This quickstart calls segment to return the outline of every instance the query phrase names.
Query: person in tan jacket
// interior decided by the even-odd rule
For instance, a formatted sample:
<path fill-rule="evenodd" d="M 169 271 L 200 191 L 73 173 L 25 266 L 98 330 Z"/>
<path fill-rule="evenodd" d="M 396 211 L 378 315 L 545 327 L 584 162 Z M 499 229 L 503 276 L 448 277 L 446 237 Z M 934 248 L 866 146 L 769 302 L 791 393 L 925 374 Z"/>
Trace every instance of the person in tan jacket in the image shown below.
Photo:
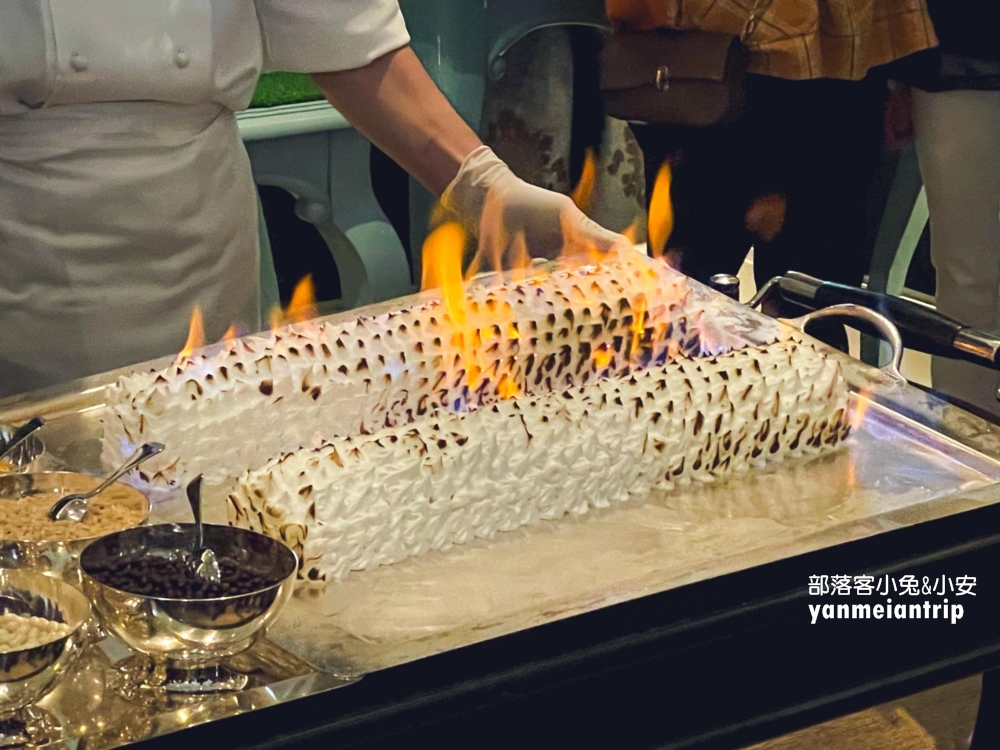
<path fill-rule="evenodd" d="M 668 246 L 687 274 L 706 281 L 714 273 L 736 273 L 752 245 L 757 283 L 793 268 L 829 280 L 859 285 L 866 268 L 873 234 L 866 216 L 869 191 L 881 160 L 886 82 L 878 67 L 937 44 L 924 0 L 606 0 L 607 14 L 617 30 L 697 30 L 739 37 L 749 53 L 744 112 L 731 124 L 702 127 L 632 124 L 645 154 L 648 196 L 659 165 L 668 160 L 673 172 L 674 228 Z"/>
<path fill-rule="evenodd" d="M 686 30 L 690 29 L 741 37 L 750 52 L 749 72 L 793 80 L 824 78 L 861 80 L 871 69 L 935 45 L 936 39 L 925 0 L 605 0 L 608 17 L 617 26 L 633 30 L 667 29 Z"/>

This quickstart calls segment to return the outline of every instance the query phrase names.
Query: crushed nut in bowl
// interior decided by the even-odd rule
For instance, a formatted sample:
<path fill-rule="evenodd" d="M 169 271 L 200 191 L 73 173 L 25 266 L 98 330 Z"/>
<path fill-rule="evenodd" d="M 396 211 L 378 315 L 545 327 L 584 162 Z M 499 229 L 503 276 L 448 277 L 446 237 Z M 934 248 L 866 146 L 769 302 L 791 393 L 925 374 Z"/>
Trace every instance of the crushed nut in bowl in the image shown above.
<path fill-rule="evenodd" d="M 121 483 L 116 483 L 88 501 L 89 511 L 82 521 L 50 521 L 47 516 L 48 511 L 59 498 L 72 493 L 86 492 L 96 487 L 103 480 L 93 476 L 69 472 L 41 472 L 25 474 L 12 474 L 0 476 L 0 540 L 34 543 L 71 542 L 98 537 L 140 525 L 148 518 L 150 508 L 149 501 L 139 490 Z"/>

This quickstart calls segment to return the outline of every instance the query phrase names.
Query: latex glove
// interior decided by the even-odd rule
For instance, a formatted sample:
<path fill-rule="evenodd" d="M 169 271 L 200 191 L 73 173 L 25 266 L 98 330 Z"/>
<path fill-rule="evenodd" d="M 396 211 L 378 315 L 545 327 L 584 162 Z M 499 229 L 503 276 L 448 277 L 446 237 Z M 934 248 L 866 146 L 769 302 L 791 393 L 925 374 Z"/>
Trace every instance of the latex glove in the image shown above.
<path fill-rule="evenodd" d="M 574 203 L 570 197 L 532 185 L 519 178 L 487 146 L 480 146 L 467 156 L 455 178 L 442 195 L 440 205 L 445 217 L 457 220 L 469 232 L 478 238 L 480 248 L 491 246 L 502 250 L 522 236 L 529 254 L 534 257 L 554 258 L 562 254 L 603 254 L 632 244 L 625 236 L 608 230 L 588 218 Z"/>

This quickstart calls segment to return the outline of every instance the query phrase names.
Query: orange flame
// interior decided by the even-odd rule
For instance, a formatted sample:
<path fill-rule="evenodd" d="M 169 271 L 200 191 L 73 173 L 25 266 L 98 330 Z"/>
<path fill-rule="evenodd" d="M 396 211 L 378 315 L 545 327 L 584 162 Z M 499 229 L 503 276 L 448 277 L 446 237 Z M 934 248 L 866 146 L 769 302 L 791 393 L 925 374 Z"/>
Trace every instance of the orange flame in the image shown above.
<path fill-rule="evenodd" d="M 853 400 L 853 408 L 849 418 L 849 424 L 852 431 L 858 430 L 863 422 L 865 415 L 872 403 L 865 390 L 861 389 L 855 396 Z M 853 488 L 858 486 L 857 481 L 857 471 L 856 456 L 852 453 L 849 457 L 849 461 L 847 469 L 847 486 Z"/>
<path fill-rule="evenodd" d="M 473 385 L 473 386 L 479 382 L 482 372 L 481 368 L 475 364 L 468 364 L 467 374 L 468 382 Z"/>
<path fill-rule="evenodd" d="M 630 225 L 623 230 L 622 233 L 629 241 L 632 245 L 636 245 L 638 234 L 638 225 L 637 221 L 633 221 Z"/>
<path fill-rule="evenodd" d="M 465 274 L 465 279 L 470 280 L 482 273 L 495 272 L 502 270 L 502 259 L 504 252 L 502 243 L 506 233 L 498 229 L 501 234 L 484 233 L 480 240 L 476 253 Z M 425 254 L 423 264 L 423 273 L 427 274 L 427 260 Z M 462 254 L 458 253 L 459 268 L 461 274 L 461 262 Z M 465 235 L 463 231 L 462 235 L 463 247 Z M 453 236 L 450 242 L 455 241 Z M 427 247 L 425 240 L 425 253 Z"/>
<path fill-rule="evenodd" d="M 603 343 L 593 354 L 593 359 L 597 369 L 602 370 L 608 367 L 613 357 L 613 354 L 609 348 Z"/>
<path fill-rule="evenodd" d="M 604 257 L 604 253 L 597 246 L 594 240 L 581 230 L 570 215 L 564 213 L 560 218 L 561 231 L 563 242 L 563 247 L 560 255 L 561 259 L 573 265 L 598 265 Z"/>
<path fill-rule="evenodd" d="M 634 361 L 638 357 L 641 340 L 645 329 L 645 317 L 647 306 L 647 300 L 645 294 L 640 292 L 637 297 L 633 305 L 634 313 L 634 319 L 631 327 L 632 335 L 630 355 Z"/>
<path fill-rule="evenodd" d="M 513 282 L 519 282 L 525 280 L 531 267 L 531 260 L 524 234 L 519 232 L 515 236 L 509 250 L 509 267 L 511 271 L 510 277 Z"/>
<path fill-rule="evenodd" d="M 587 148 L 580 179 L 576 187 L 571 194 L 572 199 L 579 209 L 585 213 L 590 213 L 592 195 L 596 179 L 596 161 L 592 149 Z"/>
<path fill-rule="evenodd" d="M 465 232 L 458 223 L 448 222 L 437 227 L 427 238 L 423 247 L 422 290 L 440 288 L 445 305 L 452 322 L 457 325 L 462 325 L 466 322 L 465 293 L 462 272 L 462 256 L 466 240 Z"/>
<path fill-rule="evenodd" d="M 316 305 L 315 289 L 311 274 L 307 274 L 297 284 L 287 307 L 283 310 L 277 305 L 272 308 L 268 314 L 269 328 L 274 331 L 283 326 L 294 323 L 301 323 L 318 316 L 318 311 Z"/>
<path fill-rule="evenodd" d="M 864 390 L 860 390 L 856 395 L 854 402 L 854 408 L 850 418 L 850 426 L 852 431 L 859 429 L 864 419 L 865 414 L 870 406 L 871 402 Z"/>
<path fill-rule="evenodd" d="M 238 338 L 239 334 L 238 329 L 236 323 L 230 325 L 226 331 L 223 336 L 223 341 L 228 342 Z"/>
<path fill-rule="evenodd" d="M 520 394 L 520 389 L 516 382 L 511 379 L 506 374 L 501 377 L 497 387 L 497 391 L 502 400 L 516 397 Z"/>
<path fill-rule="evenodd" d="M 660 168 L 655 181 L 650 203 L 648 222 L 648 230 L 650 255 L 657 258 L 662 257 L 666 250 L 667 242 L 672 232 L 674 224 L 674 216 L 670 193 L 672 173 L 668 162 L 664 162 Z"/>
<path fill-rule="evenodd" d="M 178 356 L 176 361 L 179 362 L 190 357 L 194 350 L 201 348 L 205 345 L 204 321 L 200 306 L 196 304 L 194 308 L 190 319 L 188 336 L 185 344 Z"/>
<path fill-rule="evenodd" d="M 269 329 L 273 332 L 284 325 L 284 314 L 280 307 L 276 305 L 270 311 L 268 316 L 269 324 Z"/>
<path fill-rule="evenodd" d="M 307 274 L 299 281 L 294 290 L 288 306 L 285 312 L 285 318 L 292 323 L 299 323 L 317 317 L 315 289 L 311 274 Z"/>
<path fill-rule="evenodd" d="M 503 195 L 488 190 L 480 219 L 479 232 L 479 241 L 476 254 L 467 271 L 466 278 L 470 279 L 485 270 L 495 272 L 503 270 L 503 256 L 509 241 L 504 219 L 505 201 Z M 462 232 L 462 241 L 459 250 L 464 250 L 465 236 Z M 451 243 L 458 245 L 452 233 Z M 461 251 L 458 255 L 459 267 L 461 264 Z M 424 270 L 427 267 L 425 255 Z M 450 231 L 455 232 L 454 226 Z M 449 226 L 445 223 L 442 227 Z"/>

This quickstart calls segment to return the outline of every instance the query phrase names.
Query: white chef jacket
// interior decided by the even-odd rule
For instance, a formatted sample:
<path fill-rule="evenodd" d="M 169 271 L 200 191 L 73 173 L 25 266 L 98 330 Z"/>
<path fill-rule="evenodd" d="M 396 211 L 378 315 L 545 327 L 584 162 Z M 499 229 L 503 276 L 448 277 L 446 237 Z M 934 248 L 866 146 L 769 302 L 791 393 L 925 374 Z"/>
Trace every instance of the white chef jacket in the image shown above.
<path fill-rule="evenodd" d="M 0 0 L 0 397 L 178 351 L 184 341 L 193 305 L 202 307 L 210 339 L 236 321 L 251 329 L 259 322 L 258 255 L 255 193 L 246 154 L 239 139 L 234 112 L 248 106 L 261 70 L 316 72 L 360 67 L 410 41 L 396 0 Z"/>

